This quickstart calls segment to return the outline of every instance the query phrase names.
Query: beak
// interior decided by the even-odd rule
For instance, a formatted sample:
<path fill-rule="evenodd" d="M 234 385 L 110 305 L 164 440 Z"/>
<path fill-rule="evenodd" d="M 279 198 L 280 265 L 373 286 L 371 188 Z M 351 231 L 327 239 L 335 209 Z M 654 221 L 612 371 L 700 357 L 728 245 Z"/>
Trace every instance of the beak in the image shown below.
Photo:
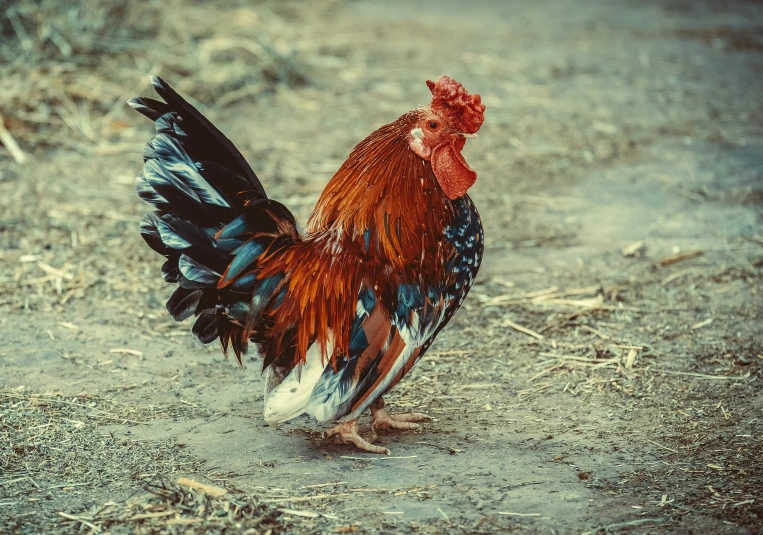
<path fill-rule="evenodd" d="M 466 133 L 460 132 L 456 135 L 458 135 L 465 138 L 475 138 L 475 139 L 479 136 L 475 133 Z"/>

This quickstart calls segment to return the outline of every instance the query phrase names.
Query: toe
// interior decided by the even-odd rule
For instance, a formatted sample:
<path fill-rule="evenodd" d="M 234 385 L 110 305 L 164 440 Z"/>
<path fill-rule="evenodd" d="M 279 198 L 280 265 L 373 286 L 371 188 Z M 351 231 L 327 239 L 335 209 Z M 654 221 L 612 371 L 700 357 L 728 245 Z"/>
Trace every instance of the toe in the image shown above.
<path fill-rule="evenodd" d="M 355 444 L 356 447 L 361 450 L 367 451 L 371 453 L 377 454 L 390 455 L 390 450 L 381 446 L 377 446 L 369 443 L 365 441 L 361 444 Z"/>
<path fill-rule="evenodd" d="M 401 430 L 418 431 L 422 429 L 422 428 L 419 424 L 407 421 L 394 420 L 390 423 L 389 428 L 397 430 Z"/>
<path fill-rule="evenodd" d="M 361 450 L 366 451 L 377 454 L 384 454 L 388 455 L 391 453 L 388 449 L 381 446 L 377 446 L 370 443 L 358 435 L 354 435 L 352 436 L 345 437 L 345 444 L 352 444 Z"/>
<path fill-rule="evenodd" d="M 380 446 L 376 446 L 372 444 L 359 435 L 357 431 L 357 426 L 355 422 L 341 424 L 323 433 L 324 438 L 334 437 L 335 442 L 348 445 L 352 445 L 361 450 L 376 454 L 384 454 L 389 455 L 390 451 L 386 448 Z M 374 433 L 372 441 L 376 438 Z"/>
<path fill-rule="evenodd" d="M 398 420 L 395 418 L 388 418 L 390 419 L 376 420 L 371 428 L 374 433 L 379 430 L 392 430 L 413 431 L 417 431 L 421 430 L 421 426 L 416 423 Z"/>
<path fill-rule="evenodd" d="M 427 422 L 432 420 L 432 418 L 425 414 L 421 413 L 408 413 L 406 414 L 395 415 L 394 419 L 401 422 Z"/>

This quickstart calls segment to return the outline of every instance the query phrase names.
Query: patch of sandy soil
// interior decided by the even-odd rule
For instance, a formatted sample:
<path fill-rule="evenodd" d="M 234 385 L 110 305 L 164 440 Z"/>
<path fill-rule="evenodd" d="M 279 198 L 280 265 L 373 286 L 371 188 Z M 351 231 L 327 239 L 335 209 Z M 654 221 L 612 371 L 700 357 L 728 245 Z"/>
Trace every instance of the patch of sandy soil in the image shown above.
<path fill-rule="evenodd" d="M 420 433 L 384 434 L 378 439 L 393 455 L 373 456 L 324 440 L 319 426 L 305 417 L 271 429 L 262 419 L 263 380 L 254 359 L 243 369 L 191 338 L 190 325 L 173 323 L 162 307 L 171 290 L 159 278 L 160 259 L 141 242 L 136 224 L 144 210 L 131 187 L 151 126 L 123 109 L 113 115 L 124 123 L 119 139 L 74 141 L 71 147 L 39 146 L 18 136 L 33 159 L 22 167 L 0 152 L 0 334 L 0 532 L 35 532 L 456 533 L 763 533 L 763 275 L 763 100 L 763 9 L 755 3 L 566 1 L 329 2 L 310 9 L 290 2 L 265 8 L 217 2 L 216 13 L 287 32 L 306 80 L 252 96 L 229 88 L 222 104 L 207 96 L 207 113 L 250 160 L 272 197 L 284 201 L 304 222 L 321 189 L 353 145 L 373 129 L 428 99 L 424 80 L 448 73 L 484 97 L 486 124 L 464 154 L 480 176 L 471 193 L 485 221 L 485 265 L 464 307 L 418 366 L 388 397 L 390 409 L 423 411 L 434 418 Z M 178 68 L 161 74 L 182 88 L 204 87 L 205 78 Z M 204 27 L 206 5 L 182 3 L 202 35 L 225 33 L 219 26 Z M 175 484 L 181 476 L 228 490 L 221 498 Z M 149 41 L 139 68 L 156 70 Z"/>

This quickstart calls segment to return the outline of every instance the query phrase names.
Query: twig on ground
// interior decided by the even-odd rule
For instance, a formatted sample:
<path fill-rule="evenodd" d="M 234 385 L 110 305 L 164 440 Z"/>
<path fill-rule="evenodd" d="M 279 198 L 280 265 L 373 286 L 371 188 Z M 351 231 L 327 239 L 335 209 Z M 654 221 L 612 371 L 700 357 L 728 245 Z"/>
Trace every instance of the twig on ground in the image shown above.
<path fill-rule="evenodd" d="M 659 263 L 663 267 L 696 257 L 700 256 L 704 254 L 704 250 L 696 250 L 694 251 L 686 252 L 662 259 Z"/>

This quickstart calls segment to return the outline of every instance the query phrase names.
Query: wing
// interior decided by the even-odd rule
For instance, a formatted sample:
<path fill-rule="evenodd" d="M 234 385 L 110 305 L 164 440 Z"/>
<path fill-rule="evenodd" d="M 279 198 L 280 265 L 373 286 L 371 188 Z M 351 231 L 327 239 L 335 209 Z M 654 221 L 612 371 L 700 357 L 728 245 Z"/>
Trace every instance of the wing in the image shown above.
<path fill-rule="evenodd" d="M 351 337 L 349 356 L 337 359 L 336 364 L 326 366 L 313 391 L 305 410 L 319 421 L 356 418 L 377 399 L 396 384 L 413 366 L 444 321 L 448 304 L 442 289 L 411 284 L 398 286 L 397 302 L 391 306 L 386 306 L 379 301 L 371 288 L 362 288 L 359 294 Z"/>

